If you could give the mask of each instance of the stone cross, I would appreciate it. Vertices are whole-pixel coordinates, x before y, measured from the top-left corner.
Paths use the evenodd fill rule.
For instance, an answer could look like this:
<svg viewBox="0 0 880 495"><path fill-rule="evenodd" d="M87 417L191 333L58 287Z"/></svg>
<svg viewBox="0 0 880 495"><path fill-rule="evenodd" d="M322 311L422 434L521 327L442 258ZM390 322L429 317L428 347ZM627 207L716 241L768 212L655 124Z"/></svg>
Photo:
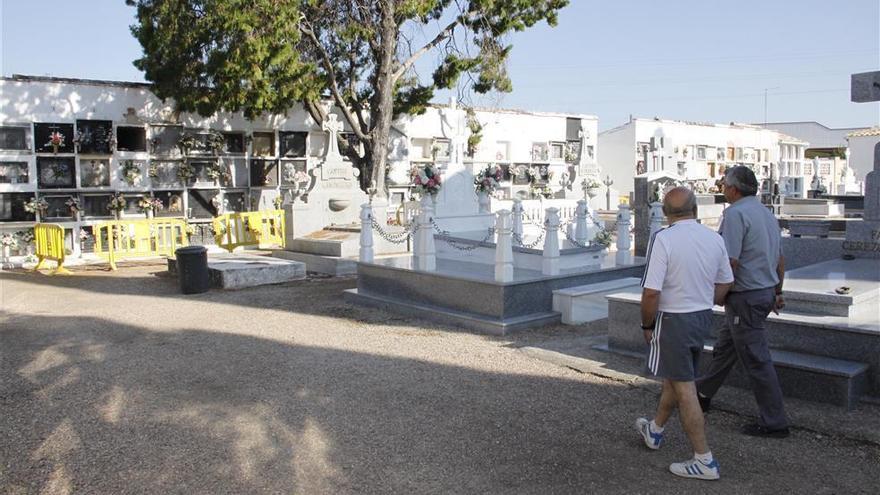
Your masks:
<svg viewBox="0 0 880 495"><path fill-rule="evenodd" d="M343 129L343 123L337 120L337 116L331 113L322 125L322 130L323 130L329 133L329 138L327 154L329 156L340 156L338 145L338 135Z"/></svg>

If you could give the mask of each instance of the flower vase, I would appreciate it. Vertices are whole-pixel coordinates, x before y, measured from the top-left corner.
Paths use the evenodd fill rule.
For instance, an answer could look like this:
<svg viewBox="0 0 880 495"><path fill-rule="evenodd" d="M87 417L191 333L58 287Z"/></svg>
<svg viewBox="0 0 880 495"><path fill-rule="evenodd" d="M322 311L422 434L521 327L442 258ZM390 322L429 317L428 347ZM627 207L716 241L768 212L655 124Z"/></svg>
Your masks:
<svg viewBox="0 0 880 495"><path fill-rule="evenodd" d="M484 191L478 192L478 196L479 214L491 214L491 198L488 192Z"/></svg>
<svg viewBox="0 0 880 495"><path fill-rule="evenodd" d="M113 212L113 216L114 220L119 221L121 218L121 211L117 210L114 210Z"/></svg>
<svg viewBox="0 0 880 495"><path fill-rule="evenodd" d="M146 218L149 219L153 219L154 217L154 211L151 207L150 209L146 210Z"/></svg>
<svg viewBox="0 0 880 495"><path fill-rule="evenodd" d="M596 188L588 188L586 190L588 198L591 199L595 198L598 194L600 189Z"/></svg>
<svg viewBox="0 0 880 495"><path fill-rule="evenodd" d="M58 149L58 145L54 145L54 144L52 145L53 149L53 154L56 154L57 156Z"/></svg>

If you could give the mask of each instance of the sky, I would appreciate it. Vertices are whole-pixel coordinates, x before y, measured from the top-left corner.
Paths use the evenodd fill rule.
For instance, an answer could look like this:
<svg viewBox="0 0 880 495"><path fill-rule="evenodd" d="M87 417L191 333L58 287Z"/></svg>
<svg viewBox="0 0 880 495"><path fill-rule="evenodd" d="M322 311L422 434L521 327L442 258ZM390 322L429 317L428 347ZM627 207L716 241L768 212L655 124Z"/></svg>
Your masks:
<svg viewBox="0 0 880 495"><path fill-rule="evenodd" d="M851 73L880 70L880 0L666 0L573 0L561 12L555 29L542 24L508 38L513 45L508 67L514 88L512 93L474 100L474 104L528 110L598 115L601 130L625 123L630 115L707 122L760 122L767 121L817 121L831 127L880 126L880 103L851 103L849 91ZM0 0L0 71L5 76L19 74L131 81L145 80L131 62L142 54L140 45L130 34L129 26L134 22L134 9L120 0Z"/></svg>

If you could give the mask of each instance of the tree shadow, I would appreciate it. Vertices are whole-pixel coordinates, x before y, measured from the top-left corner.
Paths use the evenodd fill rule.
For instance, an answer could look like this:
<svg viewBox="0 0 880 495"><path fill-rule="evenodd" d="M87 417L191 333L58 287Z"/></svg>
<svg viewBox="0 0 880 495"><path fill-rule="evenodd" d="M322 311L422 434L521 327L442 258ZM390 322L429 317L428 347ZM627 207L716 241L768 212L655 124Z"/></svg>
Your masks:
<svg viewBox="0 0 880 495"><path fill-rule="evenodd" d="M190 329L161 332L99 318L11 314L3 336L0 436L3 467L0 482L12 490L119 492L405 492L567 491L574 487L608 483L603 471L613 469L612 461L593 455L607 442L635 443L622 424L632 418L602 420L600 410L584 411L578 404L589 388L603 387L572 380L490 372L409 359L298 345L247 336ZM638 408L623 388L611 386L601 392L608 407Z"/></svg>

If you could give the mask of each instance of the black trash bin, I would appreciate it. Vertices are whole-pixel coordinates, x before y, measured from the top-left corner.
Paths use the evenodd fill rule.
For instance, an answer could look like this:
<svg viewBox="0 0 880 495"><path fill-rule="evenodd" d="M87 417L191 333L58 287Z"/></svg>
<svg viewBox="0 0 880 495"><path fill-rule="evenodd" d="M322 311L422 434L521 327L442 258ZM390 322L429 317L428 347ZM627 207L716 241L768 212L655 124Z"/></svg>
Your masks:
<svg viewBox="0 0 880 495"><path fill-rule="evenodd" d="M177 269L181 290L183 294L194 294L207 292L210 287L210 278L207 261L207 249L203 246L188 246L179 248L175 252L177 263Z"/></svg>

